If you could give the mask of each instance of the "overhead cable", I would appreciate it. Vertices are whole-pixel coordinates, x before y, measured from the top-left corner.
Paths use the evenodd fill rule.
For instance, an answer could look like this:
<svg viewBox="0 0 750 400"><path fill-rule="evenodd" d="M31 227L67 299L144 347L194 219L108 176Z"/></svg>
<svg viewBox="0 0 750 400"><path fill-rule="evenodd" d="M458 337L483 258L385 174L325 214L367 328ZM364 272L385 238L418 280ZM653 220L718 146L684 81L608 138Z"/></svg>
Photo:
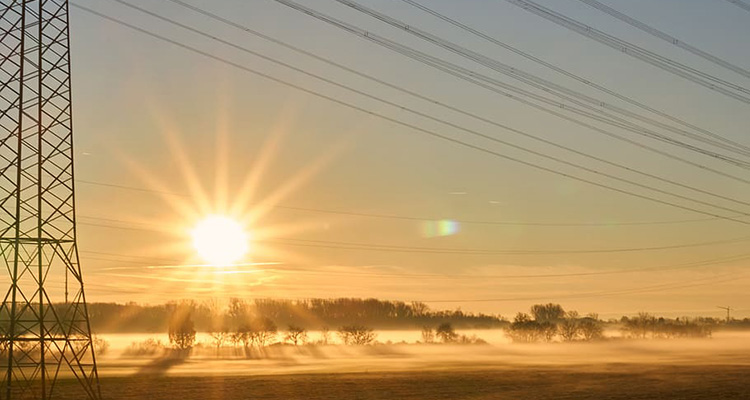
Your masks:
<svg viewBox="0 0 750 400"><path fill-rule="evenodd" d="M695 131L702 135L713 138L724 143L745 151L750 151L750 146L745 145L729 139L703 128L697 126L660 110L654 108L636 100L596 83L588 79L564 69L556 65L543 60L529 53L510 45L495 38L434 10L414 0L402 0L402 1L457 27L498 46L574 80L639 108ZM607 108L609 104L603 103L603 107ZM169 0L176 2L181 2L181 0Z"/></svg>
<svg viewBox="0 0 750 400"><path fill-rule="evenodd" d="M166 37L78 4L71 4L76 8L129 28L211 59L267 79L311 95L384 120L432 137L470 149L530 167L539 170L568 178L629 196L701 214L724 219L745 225L750 225L750 222L724 215L691 207L608 185L589 179L563 172L556 168L546 167L533 162L504 154L497 151L464 141L406 122L388 116L321 93L256 70Z"/></svg>
<svg viewBox="0 0 750 400"><path fill-rule="evenodd" d="M750 72L746 69L733 64L682 41L619 11L596 0L578 0L615 18L667 42L722 67L744 76L750 79Z"/></svg>
<svg viewBox="0 0 750 400"><path fill-rule="evenodd" d="M579 34L590 38L598 42L632 57L636 58L669 72L682 77L707 88L750 105L750 90L742 86L727 81L665 57L615 37L529 0L505 0L510 3Z"/></svg>
<svg viewBox="0 0 750 400"><path fill-rule="evenodd" d="M289 0L276 0L276 1L331 25L370 41L398 53L478 86L497 93L514 100L569 121L618 140L660 155L745 184L750 184L750 180L727 173L705 165L658 149L622 136L618 134L561 113L554 109L575 110L588 116L592 114L581 111L560 102L556 108L549 108L542 106L501 90L496 86L507 87L510 86L486 76L394 42L367 31L361 29L342 21L316 11ZM492 63L486 66L492 67ZM548 85L554 85L551 81ZM517 70L511 67L510 70Z"/></svg>

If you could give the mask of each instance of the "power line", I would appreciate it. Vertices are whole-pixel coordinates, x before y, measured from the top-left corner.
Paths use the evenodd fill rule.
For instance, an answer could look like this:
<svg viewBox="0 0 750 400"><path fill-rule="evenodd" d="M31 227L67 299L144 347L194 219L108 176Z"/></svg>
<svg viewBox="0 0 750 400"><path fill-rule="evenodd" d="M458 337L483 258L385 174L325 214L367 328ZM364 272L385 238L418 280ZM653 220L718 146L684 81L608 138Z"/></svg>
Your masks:
<svg viewBox="0 0 750 400"><path fill-rule="evenodd" d="M136 191L159 194L170 196L189 197L189 195L182 193L177 193L173 192L142 188L124 185L115 184L95 181L84 180L80 179L76 179L76 182L85 184L106 187Z"/></svg>
<svg viewBox="0 0 750 400"><path fill-rule="evenodd" d="M315 247L348 250L359 250L389 252L448 254L471 255L540 255L621 253L669 250L740 243L750 241L750 236L744 237L713 241L694 243L671 245L602 249L559 249L541 250L509 249L501 250L466 248L445 248L392 245L370 243L314 240L289 238L285 239L273 239L257 240L258 243L280 244L307 247ZM157 231L157 229L124 227L104 224L96 224L81 222L81 224L118 229L134 229L148 231ZM169 262L179 262L174 259ZM87 217L94 219L96 217Z"/></svg>
<svg viewBox="0 0 750 400"><path fill-rule="evenodd" d="M649 293L675 289L680 289L732 282L740 280L747 279L748 275L723 274L715 277L681 281L662 284L608 291L589 292L576 294L517 297L495 298L463 299L419 299L410 301L425 303L463 303L496 302L537 301L548 301L564 299L593 298ZM109 285L92 283L91 285L100 287L102 291L115 291L123 293L136 293L146 291L150 293L154 293L154 288L142 289L133 288L129 289L111 288ZM136 276L127 276L131 278L139 278ZM272 299L266 296L262 299ZM148 278L146 275L142 278Z"/></svg>
<svg viewBox="0 0 750 400"><path fill-rule="evenodd" d="M634 197L685 210L732 221L750 226L749 222L711 212L705 211L633 192L604 184L585 178L580 177L510 156L429 130L352 104L347 102L303 87L283 80L220 57L128 23L86 7L73 3L74 7L163 41L196 53L225 64L309 94L360 112L377 117L384 120L451 143L500 158L554 174ZM598 175L605 175L600 172L594 171Z"/></svg>
<svg viewBox="0 0 750 400"><path fill-rule="evenodd" d="M402 1L485 40L556 72L590 87L656 115L669 120L690 129L729 145L739 150L746 152L750 151L750 147L723 137L712 132L689 123L685 121L626 96L605 87L541 59L497 39L421 4L413 0L402 0ZM697 140L697 138L686 131L680 129L679 131ZM609 108L608 103L600 102L603 107ZM648 119L652 123L657 121ZM179 0L169 0L172 1L181 1Z"/></svg>
<svg viewBox="0 0 750 400"><path fill-rule="evenodd" d="M578 0L615 18L678 47L713 63L723 67L743 76L750 78L750 71L735 65L680 40L612 8L596 0Z"/></svg>
<svg viewBox="0 0 750 400"><path fill-rule="evenodd" d="M317 275L359 276L368 277L426 278L445 279L544 279L566 277L583 277L650 272L660 272L678 270L743 261L750 259L750 254L746 254L682 263L635 268L626 268L589 272L559 273L529 274L438 274L414 273L399 273L321 270L320 268L309 268L294 266L289 266L285 264L264 266L263 263L254 263L250 265L240 265L232 267L252 267L259 271L292 272L296 274L305 273ZM89 252L85 251L83 253L108 255L112 257L127 257L139 259L134 261L119 258L97 257L85 256L86 259L125 263L129 266L105 268L103 270L162 269L160 268L178 269L190 267L200 268L206 266L181 266L177 260L168 260L177 265L159 266L156 258L149 262L150 258L114 253ZM130 266L137 263L138 267Z"/></svg>
<svg viewBox="0 0 750 400"><path fill-rule="evenodd" d="M264 272L269 270L282 272L311 273L318 275L342 275L347 276L416 278L485 279L551 278L622 274L649 271L664 271L719 264L734 261L747 260L750 256L745 254L740 256L689 263L634 269L628 269L582 273L543 274L525 275L470 275L448 274L404 274L372 273L333 271L324 271L307 268L287 268L283 269L275 267L260 269ZM730 273L707 279L704 278L673 283L662 284L644 287L638 287L615 291L604 291L576 294L544 297L549 299L599 297L628 294L633 294L672 289L692 287L733 281L746 278L745 274L738 277L734 273ZM449 302L498 302L534 300L539 298L514 298L470 299L428 300L419 300L426 303ZM109 253L86 252L84 253L108 254L119 256L126 256ZM728 276L733 276L729 279L716 281L717 278L722 278ZM127 262L122 260L108 260L112 261ZM86 257L90 259L101 259L93 257Z"/></svg>
<svg viewBox="0 0 750 400"><path fill-rule="evenodd" d="M413 26L361 5L352 1L344 0L335 0L354 9L422 39L505 75L568 101L585 109L571 106L493 79L486 79L483 75L470 72L465 74L472 76L477 75L487 82L530 98L606 124L626 130L636 134L686 149L727 162L738 167L746 168L750 165L745 161L734 158L682 142L643 127L597 108L602 106L602 102L533 75L485 56L421 30ZM675 128L640 116L620 108L609 105L608 109L635 118L640 118L668 129ZM737 150L701 137L697 137L701 140L716 146L738 152L747 157L750 152ZM293 2L285 0L276 0L284 4ZM675 130L680 134L686 134L682 130ZM596 105L591 106L587 102Z"/></svg>
<svg viewBox="0 0 750 400"><path fill-rule="evenodd" d="M650 221L620 222L593 222L571 223L532 222L518 221L503 221L456 219L451 218L447 220L463 224L513 226L567 227L601 227L624 226L641 226L664 225L704 222L722 220L719 218L686 219L682 220ZM446 220L446 217L409 216L403 215L361 212L280 205L273 205L272 208L284 210L320 213L356 217L386 219L420 222L426 222ZM124 185L114 184L84 180L76 180L76 182L85 184L139 192L160 194L169 196L190 197L188 194L149 189ZM109 221L127 223L134 223L129 221L104 219ZM103 219L98 217L88 216L78 216L84 218Z"/></svg>
<svg viewBox="0 0 750 400"><path fill-rule="evenodd" d="M660 134L602 110L596 107L603 107L629 117L638 119L672 131L682 135L687 135L697 140L740 153L745 156L750 155L748 151L739 150L690 133L636 114L621 108L612 106L575 91L566 88L470 50L464 47L438 37L406 23L349 0L334 0L408 33L510 77L521 81L531 86L561 98L579 106L607 117L598 116L568 105L550 100L504 83L494 83L504 88L545 103L563 107L567 110L586 117L660 141L728 162L736 166L747 168L747 163L724 155L700 148ZM283 3L293 3L290 1L276 0Z"/></svg>
<svg viewBox="0 0 750 400"><path fill-rule="evenodd" d="M144 261L148 261L151 263L165 263L178 264L183 262L184 260L161 258L147 257L130 255L126 254L96 251L81 251L81 253L89 254L93 254L99 256L118 257L123 258L127 258ZM131 260L112 259L107 260L109 261L132 262L135 262Z"/></svg>
<svg viewBox="0 0 750 400"><path fill-rule="evenodd" d="M744 2L740 0L726 0L729 2L749 12L750 12L750 4Z"/></svg>
<svg viewBox="0 0 750 400"><path fill-rule="evenodd" d="M411 299L410 301L425 303L468 303L491 302L543 301L566 299L591 298L596 298L637 294L656 292L661 292L666 290L681 289L732 282L747 279L748 275L723 274L715 277L681 281L661 284L656 285L633 287L625 289L604 291L590 292L574 294L516 297L494 298L462 299ZM153 287L148 289L143 289L153 293ZM132 278L138 278L138 276L128 276ZM146 275L141 278L149 278ZM261 297L265 299L269 299L269 297ZM104 287L107 285L99 285Z"/></svg>
<svg viewBox="0 0 750 400"><path fill-rule="evenodd" d="M258 242L278 243L298 246L332 248L337 249L394 252L448 254L471 255L547 255L570 254L600 254L657 251L700 247L718 245L741 243L749 241L750 237L742 237L733 239L695 243L659 246L600 249L561 249L539 250L512 249L500 250L465 248L444 248L409 246L403 246L379 244L350 242L292 239L264 240Z"/></svg>
<svg viewBox="0 0 750 400"><path fill-rule="evenodd" d="M614 291L604 291L565 295L552 295L537 297L517 297L495 298L473 299L448 299L418 300L424 303L465 303L488 302L506 302L523 301L556 300L561 299L592 298L656 292L673 289L679 289L709 285L714 285L720 283L733 282L748 278L748 275L725 274L719 275L721 276L705 279L690 280L642 287L636 287ZM718 278L730 277L732 278L715 280Z"/></svg>
<svg viewBox="0 0 750 400"><path fill-rule="evenodd" d="M663 156L742 183L750 184L750 180L745 179L669 153L624 137L612 132L568 116L554 110L523 99L499 89L495 86L511 89L511 86L481 74L456 65L394 42L367 31L358 28L352 25L316 11L289 0L275 0L278 2L317 19L417 61L471 83L509 98L618 140ZM519 77L520 71L515 68L503 65L495 60L489 59L452 43L443 40L378 13L379 19L394 22L394 26L398 27L409 33L419 32L419 37L499 72L511 76L524 82L539 80L541 85L556 86L561 90L573 93L578 93L560 87L553 83L527 74ZM556 103L554 108L572 111L584 116L608 123L612 121L572 107L563 103ZM651 137L644 132L629 130L645 137ZM622 124L614 124L622 129ZM594 102L599 101L588 98ZM577 96L588 96L575 94Z"/></svg>
<svg viewBox="0 0 750 400"><path fill-rule="evenodd" d="M708 74L662 56L605 33L529 0L505 0L510 3L559 25L596 41L630 56L641 60L669 72L682 77L707 88L750 105L750 98L738 93L750 94L750 90L743 87Z"/></svg>
<svg viewBox="0 0 750 400"><path fill-rule="evenodd" d="M710 191L703 190L687 185L657 176L576 150L528 133L507 126L446 104L436 100L373 77L298 48L262 34L242 25L236 23L197 7L187 4L180 0L169 0L203 15L261 38L337 67L359 76L421 99L493 125L511 132L582 156L644 176L714 197L744 205L750 206L750 203L726 197ZM206 34L156 14L122 0L113 0L122 4L197 33L207 36ZM557 102L558 107L563 106Z"/></svg>

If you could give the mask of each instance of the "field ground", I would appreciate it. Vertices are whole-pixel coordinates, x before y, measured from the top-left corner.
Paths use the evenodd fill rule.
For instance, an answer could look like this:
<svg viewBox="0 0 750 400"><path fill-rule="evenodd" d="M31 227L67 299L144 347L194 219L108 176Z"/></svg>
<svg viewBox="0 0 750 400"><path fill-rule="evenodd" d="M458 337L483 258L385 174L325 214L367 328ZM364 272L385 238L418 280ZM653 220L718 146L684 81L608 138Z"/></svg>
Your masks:
<svg viewBox="0 0 750 400"><path fill-rule="evenodd" d="M272 346L250 359L229 353L218 356L208 348L184 360L170 357L143 358L126 357L121 353L113 352L100 359L101 388L105 400L180 400L305 399L420 400L553 399L750 399L750 333L723 333L711 339L649 340L618 340L593 343L519 345L506 344L459 346L437 345L385 345L361 347L331 346ZM72 394L78 383L70 380L61 380L57 387L59 399L78 398Z"/></svg>
<svg viewBox="0 0 750 400"><path fill-rule="evenodd" d="M401 372L310 374L298 375L182 377L176 376L144 376L105 378L101 380L103 397L108 400L129 400L142 399L157 400L296 399L353 399L372 400L417 399L421 400L442 399L450 400L520 399L750 399L750 366L684 366L621 364L610 364L592 368L582 366L561 368L545 367L504 368ZM61 398L69 398L64 395L72 381L65 381L58 387Z"/></svg>

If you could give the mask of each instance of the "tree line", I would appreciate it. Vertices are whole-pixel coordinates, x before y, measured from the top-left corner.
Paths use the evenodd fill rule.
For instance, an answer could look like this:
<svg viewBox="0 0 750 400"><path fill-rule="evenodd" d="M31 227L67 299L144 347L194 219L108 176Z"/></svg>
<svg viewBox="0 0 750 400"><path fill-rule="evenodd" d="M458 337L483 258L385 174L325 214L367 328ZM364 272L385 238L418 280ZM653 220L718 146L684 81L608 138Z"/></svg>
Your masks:
<svg viewBox="0 0 750 400"><path fill-rule="evenodd" d="M168 332L169 344L174 354L185 357L189 355L194 346L203 347L211 346L217 356L226 355L229 349L232 356L243 356L247 358L262 357L267 347L273 345L290 345L294 346L342 344L348 346L365 346L377 344L377 335L373 329L362 325L345 325L337 329L338 342L334 343L330 329L325 328L319 331L317 341L309 337L307 329L290 324L285 331L281 331L272 320L266 317L256 318L250 317L241 310L230 309L232 320L220 328L210 332L211 343L196 343L196 332L192 318L193 309L189 303L184 303L174 309L169 323ZM458 334L450 323L444 322L434 328L425 326L422 330L422 343L431 344L435 343L452 344L487 344L484 340L477 337ZM133 343L126 353L132 356L152 356L167 351L167 346L156 340L150 339Z"/></svg>
<svg viewBox="0 0 750 400"><path fill-rule="evenodd" d="M278 311L288 311L287 303L281 301L265 302L250 302L232 298L224 309L217 304L201 304L191 301L174 302L166 305L169 315L167 328L170 348L180 354L187 356L196 344L196 329L195 316L203 313L202 318L206 318L207 309L212 319L204 322L211 339L209 343L199 343L199 347L213 347L217 356L229 348L234 356L241 355L250 358L256 355L263 356L267 346L281 344L297 346L310 344L325 345L334 343L332 332L327 325L320 328L317 339L310 338L306 327L289 323L284 330L280 330L274 318L281 320L288 315ZM684 318L669 319L642 312L633 317L623 317L619 320L602 321L596 314L581 315L572 309L567 311L559 304L549 303L532 305L529 313L519 312L512 322L504 327L505 334L514 342L588 341L605 339L604 329L606 325L619 327L624 338L640 338L709 337L718 320L707 318ZM305 305L324 305L329 308L319 314L332 316L329 321L349 321L349 315L339 313L360 309L366 305L387 317L398 316L404 303L365 300L339 299L320 303L311 301ZM450 321L444 321L436 325L423 325L420 344L487 344L478 337L459 334ZM362 346L376 344L377 335L372 327L357 322L339 326L335 331L339 344ZM127 351L132 355L154 355L167 350L167 346L151 339L146 341L134 343ZM416 317L455 316L447 313L431 313L424 306L408 306L402 315ZM360 321L373 315L365 312L353 315ZM392 315L382 311L397 310Z"/></svg>
<svg viewBox="0 0 750 400"><path fill-rule="evenodd" d="M432 310L424 303L347 298L291 300L261 299L247 300L233 297L228 303L216 301L196 302L188 301L195 330L203 332L219 331L223 325L234 323L240 318L258 325L261 319L268 319L278 326L295 326L310 330L353 325L364 325L377 329L418 329L425 325L434 326L447 321L459 329L480 329L504 327L509 323L500 316L465 312L458 310ZM102 333L164 332L167 328L171 317L177 308L184 306L184 302L177 301L159 305L142 305L134 303L121 304L111 303L92 303L88 305L92 330Z"/></svg>
<svg viewBox="0 0 750 400"><path fill-rule="evenodd" d="M622 337L643 339L647 338L710 337L713 331L719 324L718 320L710 318L691 318L685 317L673 319L654 316L648 313L642 312L633 317L624 316L619 320L611 320L606 323L600 320L597 314L589 314L583 317L576 311L567 311L559 304L550 303L533 305L530 309L530 313L519 312L512 322L506 329L506 334L512 341L517 342L589 341L603 339L605 325L614 328L618 328Z"/></svg>

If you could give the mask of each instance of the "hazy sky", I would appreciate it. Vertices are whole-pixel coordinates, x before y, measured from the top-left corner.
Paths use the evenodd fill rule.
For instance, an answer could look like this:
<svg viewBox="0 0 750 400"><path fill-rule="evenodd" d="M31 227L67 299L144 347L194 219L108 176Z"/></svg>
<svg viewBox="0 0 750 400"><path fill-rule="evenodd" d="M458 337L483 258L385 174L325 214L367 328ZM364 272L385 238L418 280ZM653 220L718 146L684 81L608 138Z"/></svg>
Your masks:
<svg viewBox="0 0 750 400"><path fill-rule="evenodd" d="M718 304L736 307L736 316L750 315L749 226L640 199L466 148L271 81L73 8L71 14L79 241L89 301L159 302L182 297L372 297L426 301L433 307L511 314L537 302L558 301L568 308L607 316L644 310L673 315L697 313L722 316ZM196 14L167 0L131 0L138 5L264 55L450 123L597 170L731 210L750 212L748 185L608 137L458 79L269 0L185 1L282 41L390 83L491 120L595 156L725 197L721 199L635 174L540 143L373 82ZM535 56L721 136L749 145L750 106L630 57L502 1L419 1L423 4ZM727 217L736 213L654 192L535 156L339 88L150 17L112 1L75 0L83 5L230 61L379 114L559 172ZM729 62L750 70L750 14L724 0L605 1L608 5ZM231 204L256 239L247 261L279 264L221 269L202 267L152 268L200 263L190 245L189 228L207 214L226 212L221 203ZM637 109L533 63L396 0L362 0L362 4L499 61L631 110ZM748 88L750 79L721 68L573 0L539 2L620 38ZM299 2L374 33L516 86L520 83L329 0ZM749 181L748 170L611 127L618 135ZM298 208L406 217L382 218L318 212ZM91 183L146 189L141 191Z"/></svg>

